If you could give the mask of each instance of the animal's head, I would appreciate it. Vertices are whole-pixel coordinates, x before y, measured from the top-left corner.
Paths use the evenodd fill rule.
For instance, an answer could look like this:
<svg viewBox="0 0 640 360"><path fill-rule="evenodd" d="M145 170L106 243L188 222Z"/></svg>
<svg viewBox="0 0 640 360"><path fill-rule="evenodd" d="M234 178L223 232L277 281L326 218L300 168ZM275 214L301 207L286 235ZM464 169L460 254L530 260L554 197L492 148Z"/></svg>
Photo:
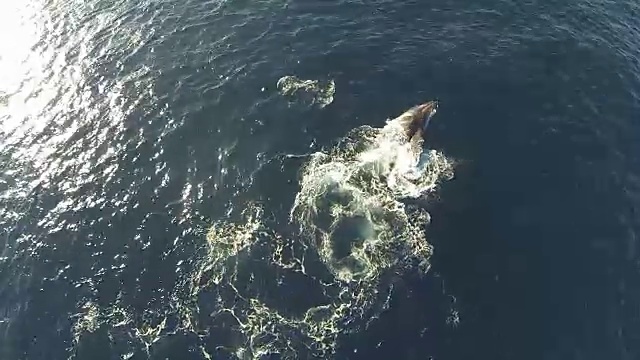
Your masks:
<svg viewBox="0 0 640 360"><path fill-rule="evenodd" d="M408 120L406 124L408 138L411 139L417 135L422 136L428 125L432 116L436 113L438 105L438 101L430 101L416 106L415 106L408 110L404 115Z"/></svg>

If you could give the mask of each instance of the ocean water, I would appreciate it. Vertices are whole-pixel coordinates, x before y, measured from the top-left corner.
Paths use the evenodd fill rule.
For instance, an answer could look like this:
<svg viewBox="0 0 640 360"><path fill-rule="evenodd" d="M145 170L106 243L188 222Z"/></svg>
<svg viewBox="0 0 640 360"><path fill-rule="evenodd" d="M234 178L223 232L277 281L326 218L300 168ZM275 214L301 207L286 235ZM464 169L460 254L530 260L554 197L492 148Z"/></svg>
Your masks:
<svg viewBox="0 0 640 360"><path fill-rule="evenodd" d="M640 65L640 6L634 1L350 1L61 0L61 1L0 2L0 359L26 359L640 359ZM394 139L386 137L387 122L413 105L437 98L440 106L427 131L424 147L431 159L419 182L430 190L413 201L400 200L392 190L388 157L409 157Z"/></svg>

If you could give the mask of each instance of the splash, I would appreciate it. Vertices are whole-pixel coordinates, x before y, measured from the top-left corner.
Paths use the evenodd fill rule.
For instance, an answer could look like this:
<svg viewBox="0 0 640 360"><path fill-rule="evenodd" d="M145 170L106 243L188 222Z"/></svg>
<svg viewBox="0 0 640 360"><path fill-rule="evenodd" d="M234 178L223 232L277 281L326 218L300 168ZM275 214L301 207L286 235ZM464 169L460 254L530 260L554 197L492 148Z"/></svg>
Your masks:
<svg viewBox="0 0 640 360"><path fill-rule="evenodd" d="M176 290L168 308L141 322L117 308L100 311L90 304L79 318L74 333L76 343L83 333L93 333L102 326L109 328L109 336L124 333L113 325L124 327L147 356L155 344L178 333L197 335L199 352L204 359L221 358L262 359L274 354L283 359L312 358L334 358L339 337L363 330L387 308L395 281L407 271L428 272L432 248L425 237L425 227L431 219L426 210L404 204L402 197L427 197L434 192L439 182L453 176L453 165L444 154L434 150L416 153L401 135L396 122L390 120L382 129L365 126L353 130L330 149L313 154L300 171L300 189L291 207L288 222L268 220L260 203L248 203L240 220L214 222L207 231L204 252L182 284Z"/></svg>
<svg viewBox="0 0 640 360"><path fill-rule="evenodd" d="M327 357L334 355L339 336L363 329L386 309L395 279L404 272L413 269L424 273L428 271L432 248L425 237L424 228L431 218L425 210L405 205L400 198L429 196L440 181L453 175L451 162L440 152L433 150L415 154L396 122L390 120L384 128L362 127L355 129L328 151L313 154L301 170L299 191L290 212L289 223L293 228L285 236L262 223L262 209L254 203L248 207L245 220L233 225L219 223L210 228L208 253L192 281L192 297L197 304L211 304L206 299L216 299L208 327L227 317L236 325L232 338L241 339L239 345L228 351L239 358L260 358L268 354L278 354L284 358ZM298 299L291 295L301 291L308 298L315 294L314 301Z"/></svg>
<svg viewBox="0 0 640 360"><path fill-rule="evenodd" d="M278 80L277 87L281 94L312 105L316 105L323 108L333 102L335 93L335 82L331 80L327 82L321 82L317 80L303 80L293 76L284 76Z"/></svg>

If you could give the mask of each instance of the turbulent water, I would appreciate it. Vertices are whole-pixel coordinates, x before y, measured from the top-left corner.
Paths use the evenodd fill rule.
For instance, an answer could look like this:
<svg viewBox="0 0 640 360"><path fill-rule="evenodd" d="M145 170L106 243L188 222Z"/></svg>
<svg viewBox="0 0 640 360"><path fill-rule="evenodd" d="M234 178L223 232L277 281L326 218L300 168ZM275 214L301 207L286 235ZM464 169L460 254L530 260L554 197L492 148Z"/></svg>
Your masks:
<svg viewBox="0 0 640 360"><path fill-rule="evenodd" d="M42 1L0 2L0 359L372 359L632 359L640 357L640 255L638 251L640 183L640 7L633 1L504 2L328 1ZM422 155L411 152L390 119L417 103L439 98L441 109L428 128Z"/></svg>

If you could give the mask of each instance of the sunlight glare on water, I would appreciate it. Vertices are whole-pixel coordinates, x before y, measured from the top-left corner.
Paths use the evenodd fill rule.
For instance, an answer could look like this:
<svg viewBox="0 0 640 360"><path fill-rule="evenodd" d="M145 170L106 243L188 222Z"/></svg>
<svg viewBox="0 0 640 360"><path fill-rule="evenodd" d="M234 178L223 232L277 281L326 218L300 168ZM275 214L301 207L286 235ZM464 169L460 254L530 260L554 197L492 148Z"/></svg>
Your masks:
<svg viewBox="0 0 640 360"><path fill-rule="evenodd" d="M54 187L64 197L49 215L53 216L72 207L76 210L99 203L101 199L82 198L82 187L91 184L99 176L108 179L118 168L117 154L121 154L128 140L124 136L126 118L145 99L153 97L152 82L145 80L150 70L143 65L132 71L125 71L121 61L116 75L101 72L101 66L114 61L116 55L133 51L141 39L133 29L112 26L118 15L114 12L102 12L93 17L84 17L61 6L83 6L79 4L64 4L57 7L42 8L37 1L28 4L3 2L1 32L13 36L4 36L0 42L0 71L4 80L1 86L3 102L0 112L2 123L0 137L2 154L10 160L5 172L21 174L16 180L23 194ZM40 223L44 225L53 219L46 217ZM103 41L112 46L103 49ZM102 171L94 171L98 166Z"/></svg>
<svg viewBox="0 0 640 360"><path fill-rule="evenodd" d="M2 117L2 125L3 144L15 130L24 134L25 129L20 129L22 124L31 116L37 115L37 110L42 108L46 103L45 96L49 101L53 96L53 88L45 89L44 85L46 67L52 58L52 53L37 49L38 43L44 32L45 21L37 16L42 14L33 2L28 4L23 4L19 2L1 2L0 7L0 30L3 35L0 39L0 91L3 100L0 109Z"/></svg>
<svg viewBox="0 0 640 360"><path fill-rule="evenodd" d="M171 130L175 123L166 117L167 105L156 103L150 68L144 64L126 65L127 56L137 52L143 42L142 31L131 26L117 26L121 9L113 8L91 14L83 4L67 2L48 4L37 2L1 2L0 11L0 103L0 224L4 230L0 245L0 256L10 262L4 274L9 274L5 290L14 292L17 301L29 301L22 293L32 286L39 288L38 282L47 280L46 275L53 274L64 279L70 270L92 261L85 259L69 265L54 261L66 251L71 251L68 242L77 239L88 248L104 245L104 239L92 245L91 238L100 238L100 234L90 234L88 238L77 235L82 228L100 223L110 226L115 215L122 215L140 206L133 196L148 177L124 181L118 173L124 164L156 160L156 167L163 169L158 159L161 149L153 148L151 154L144 158L138 153L145 141L143 129L132 127L137 118L134 113L145 114L152 112L160 119L166 120L159 137ZM33 276L42 258L55 265L39 278ZM84 221L86 211L98 212L99 217ZM100 276L102 266L94 265L95 276ZM93 259L105 251L97 249L90 255ZM93 280L84 278L74 280L83 283ZM35 228L37 232L24 231L25 227Z"/></svg>

